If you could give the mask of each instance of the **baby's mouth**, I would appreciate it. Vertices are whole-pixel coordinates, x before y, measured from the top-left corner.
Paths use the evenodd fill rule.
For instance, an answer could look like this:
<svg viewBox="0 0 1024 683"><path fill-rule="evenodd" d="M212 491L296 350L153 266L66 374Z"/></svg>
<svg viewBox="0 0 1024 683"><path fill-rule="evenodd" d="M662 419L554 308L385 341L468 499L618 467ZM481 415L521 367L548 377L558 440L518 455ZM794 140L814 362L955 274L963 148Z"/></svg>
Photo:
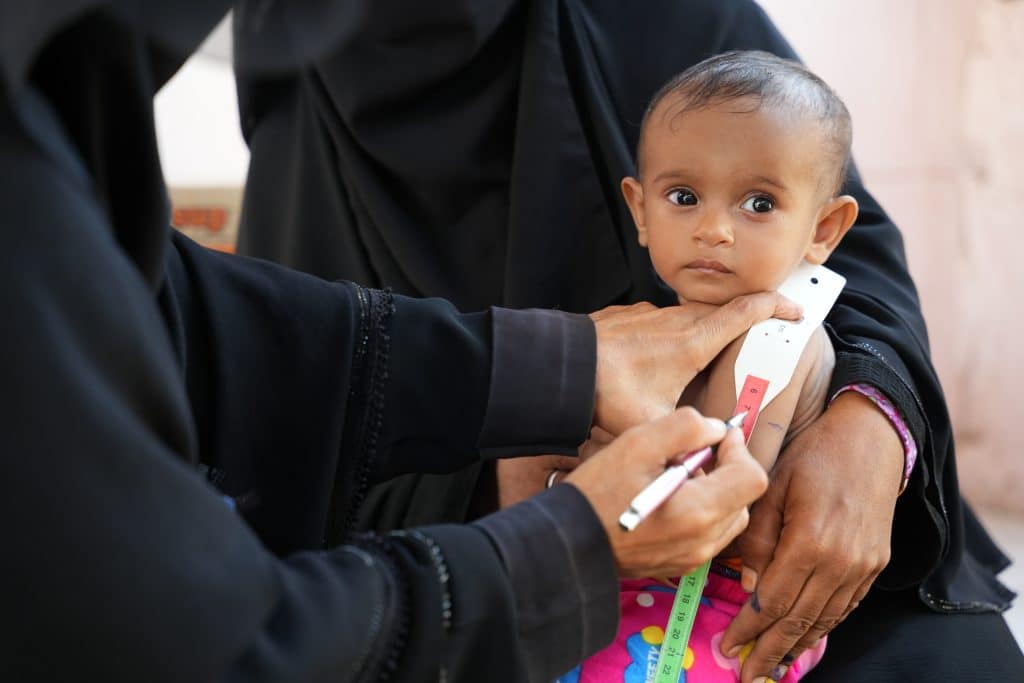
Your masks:
<svg viewBox="0 0 1024 683"><path fill-rule="evenodd" d="M688 263L685 267L688 269L697 270L703 272L728 274L733 272L731 270L719 262L710 260L699 259Z"/></svg>

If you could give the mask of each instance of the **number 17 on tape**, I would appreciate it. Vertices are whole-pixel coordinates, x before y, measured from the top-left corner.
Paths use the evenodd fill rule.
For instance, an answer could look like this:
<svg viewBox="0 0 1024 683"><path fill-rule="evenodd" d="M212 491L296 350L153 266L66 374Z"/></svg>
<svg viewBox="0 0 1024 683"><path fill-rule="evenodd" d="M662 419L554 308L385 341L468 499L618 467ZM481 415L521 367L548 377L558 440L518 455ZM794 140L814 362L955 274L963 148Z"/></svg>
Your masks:
<svg viewBox="0 0 1024 683"><path fill-rule="evenodd" d="M702 592L709 572L710 562L706 562L681 580L672 607L672 614L658 658L654 683L677 683L682 669L685 653L694 623Z"/></svg>
<svg viewBox="0 0 1024 683"><path fill-rule="evenodd" d="M678 683L685 656L685 652L694 624L701 596L710 568L710 560L682 579L677 589L665 635L658 658L654 683ZM746 376L738 392L738 399L734 414L746 411L748 415L743 424L744 442L748 441L770 385L768 380L751 374Z"/></svg>

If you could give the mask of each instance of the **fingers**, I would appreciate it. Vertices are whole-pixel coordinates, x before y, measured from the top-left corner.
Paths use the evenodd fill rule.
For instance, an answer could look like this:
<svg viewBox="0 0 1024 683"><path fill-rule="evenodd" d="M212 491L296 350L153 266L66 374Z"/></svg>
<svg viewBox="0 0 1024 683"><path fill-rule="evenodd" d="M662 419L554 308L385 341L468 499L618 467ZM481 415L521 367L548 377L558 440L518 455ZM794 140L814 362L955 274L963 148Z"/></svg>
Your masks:
<svg viewBox="0 0 1024 683"><path fill-rule="evenodd" d="M857 608L864 599L875 581L881 572L881 569L864 580L852 597L850 602L846 608L839 623L845 620L853 610Z"/></svg>
<svg viewBox="0 0 1024 683"><path fill-rule="evenodd" d="M578 449L578 458L580 462L585 461L594 456L606 447L608 443L596 441L592 439L587 439Z"/></svg>
<svg viewBox="0 0 1024 683"><path fill-rule="evenodd" d="M772 497L781 487L774 482L768 493L752 510L750 525L738 542L744 565L748 563L758 576L756 590L725 631L720 649L725 653L753 640L787 614L796 602L817 565L817 555L811 544L814 535L787 536L780 535L782 514Z"/></svg>
<svg viewBox="0 0 1024 683"><path fill-rule="evenodd" d="M684 407L652 422L632 429L623 436L631 436L631 442L640 453L649 458L651 463L657 466L659 472L680 453L696 450L720 441L726 436L726 426L722 421L715 418L707 418L691 407Z"/></svg>
<svg viewBox="0 0 1024 683"><path fill-rule="evenodd" d="M856 568L852 568L845 573L845 580L837 582L835 575L829 580L827 572L821 572L822 591L827 594L830 590L835 592L827 601L814 624L797 642L791 650L791 654L798 654L813 646L823 637L844 621L863 599L879 574L880 570L873 572L866 578L862 579L863 573ZM819 583L817 577L813 583Z"/></svg>
<svg viewBox="0 0 1024 683"><path fill-rule="evenodd" d="M746 507L742 507L734 516L731 522L719 537L717 542L709 555L709 559L713 557L719 556L729 543L745 529L749 521L749 514Z"/></svg>
<svg viewBox="0 0 1024 683"><path fill-rule="evenodd" d="M551 456L548 456L546 464L548 469L555 469L568 472L579 466L581 462L579 457L558 455Z"/></svg>
<svg viewBox="0 0 1024 683"><path fill-rule="evenodd" d="M722 640L722 651L727 654L746 642L756 639L756 644L744 663L742 680L748 681L758 675L769 675L779 665L786 666L803 651L813 646L846 618L852 609L866 594L878 572L874 572L865 581L860 566L823 561L823 555L829 552L806 541L798 544L781 545L773 562L764 573L750 599L731 624Z"/></svg>
<svg viewBox="0 0 1024 683"><path fill-rule="evenodd" d="M802 309L796 304L776 293L761 293L739 297L709 314L696 323L702 328L704 349L713 358L729 343L747 331L752 325L772 317L777 317L789 320L798 320L802 314Z"/></svg>
<svg viewBox="0 0 1024 683"><path fill-rule="evenodd" d="M649 551L645 558L644 566L635 568L625 576L684 576L720 553L736 535L742 532L746 525L748 517L745 507L721 517L707 528L702 528L699 539L685 538L686 543L678 543L674 552L664 554L661 558Z"/></svg>
<svg viewBox="0 0 1024 683"><path fill-rule="evenodd" d="M801 305L776 292L772 292L775 299L775 306L774 310L768 317L776 318L785 320L796 321L802 319L803 314L803 310Z"/></svg>
<svg viewBox="0 0 1024 683"><path fill-rule="evenodd" d="M760 675L770 674L779 665L786 666L803 651L813 646L824 636L842 621L848 605L859 588L859 584L841 584L837 591L835 578L822 574L813 575L791 609L759 637L744 663L742 680L748 681ZM772 606L762 605L762 611L772 610Z"/></svg>
<svg viewBox="0 0 1024 683"><path fill-rule="evenodd" d="M755 638L756 642L744 664L741 680L748 682L759 676L777 677L778 668L788 666L801 651L820 642L820 637L843 621L861 601L889 558L893 502L890 483L899 475L886 459L893 449L892 464L898 467L900 453L881 422L878 431L872 428L874 413L863 414L861 402L851 399L833 406L789 445L774 469L772 489L754 506L749 527L738 543L745 562L754 571L746 572L747 587L757 572L757 589L723 636L722 649L725 654ZM782 530L773 556L768 548ZM873 432L880 431L886 440L875 439Z"/></svg>
<svg viewBox="0 0 1024 683"><path fill-rule="evenodd" d="M717 464L714 470L701 480L702 487L709 496L727 501L730 506L745 507L757 500L765 491L768 483L767 476L761 466L750 454L743 441L743 432L739 429L730 429L717 448Z"/></svg>
<svg viewBox="0 0 1024 683"><path fill-rule="evenodd" d="M618 433L633 425L660 417L672 411L683 388L719 354L725 346L749 328L751 324L775 314L794 318L800 309L773 293L763 293L739 298L720 308L693 303L659 309L646 302L626 307L610 307L592 314L597 340L597 359L594 422L612 433Z"/></svg>
<svg viewBox="0 0 1024 683"><path fill-rule="evenodd" d="M507 507L543 491L549 482L548 478L552 472L563 472L549 481L552 485L565 476L564 472L575 468L579 463L577 458L557 455L546 455L504 459L499 459L495 465L495 473L497 480L497 493L499 507Z"/></svg>
<svg viewBox="0 0 1024 683"><path fill-rule="evenodd" d="M827 598L814 623L788 650L789 655L797 656L805 650L813 646L823 637L842 622L848 612L848 607L859 589L859 584L852 582L842 586ZM834 590L834 586L824 585L823 590L826 594ZM817 579L812 583L818 583Z"/></svg>
<svg viewBox="0 0 1024 683"><path fill-rule="evenodd" d="M759 636L780 620L788 616L816 566L817 556L811 548L805 547L796 548L791 536L781 536L772 563L758 572L760 577L757 586L750 599L727 629L722 641L721 650L725 655ZM802 632L795 635L791 644L795 643ZM811 617L817 618L817 611ZM784 656L788 650L778 656Z"/></svg>
<svg viewBox="0 0 1024 683"><path fill-rule="evenodd" d="M630 429L577 467L567 479L574 484L588 497L603 520L616 518L635 495L664 471L666 464L680 453L695 450L719 441L727 430L721 420L705 418L692 408L683 408L656 420ZM617 523L608 526L617 528Z"/></svg>
<svg viewBox="0 0 1024 683"><path fill-rule="evenodd" d="M664 418L628 431L599 453L579 466L566 480L578 487L591 502L605 526L621 573L625 575L676 575L709 559L745 528L748 518L747 505L764 491L767 481L763 469L746 450L740 430L730 430L723 440L725 426L719 420L703 418L693 408L683 408ZM694 450L720 440L719 465L709 474L687 482L634 531L627 533L618 527L617 519L633 497L656 477L681 452Z"/></svg>
<svg viewBox="0 0 1024 683"><path fill-rule="evenodd" d="M762 574L771 562L781 534L783 525L784 499L785 486L775 479L773 484L763 496L752 505L750 516L750 522L745 532L737 541L739 552L746 570L748 584ZM743 586L749 592L753 590L754 584Z"/></svg>
<svg viewBox="0 0 1024 683"><path fill-rule="evenodd" d="M689 342L685 349L688 362L686 366L694 372L702 371L730 343L749 330L752 325L767 319L777 314L788 319L798 319L801 309L776 293L761 293L737 298L697 320L690 320Z"/></svg>
<svg viewBox="0 0 1024 683"><path fill-rule="evenodd" d="M749 518L747 506L763 492L767 484L763 469L745 449L740 430L731 430L719 446L719 465L709 474L689 481L655 513L647 524L675 531L674 540L667 545L664 540L646 541L649 545L647 560L656 565L658 575L668 575L687 571L715 556L745 528Z"/></svg>
<svg viewBox="0 0 1024 683"><path fill-rule="evenodd" d="M639 302L631 305L612 305L591 313L588 315L592 320L596 322L600 320L631 314L635 314L649 311L657 309L654 305L648 302Z"/></svg>

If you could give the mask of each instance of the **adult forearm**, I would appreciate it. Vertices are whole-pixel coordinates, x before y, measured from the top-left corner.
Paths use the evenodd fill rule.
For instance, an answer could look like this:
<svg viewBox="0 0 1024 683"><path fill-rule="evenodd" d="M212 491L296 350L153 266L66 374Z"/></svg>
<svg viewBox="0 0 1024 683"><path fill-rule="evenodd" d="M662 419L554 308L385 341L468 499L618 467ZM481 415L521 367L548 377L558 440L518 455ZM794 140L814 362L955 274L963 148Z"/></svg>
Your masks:
<svg viewBox="0 0 1024 683"><path fill-rule="evenodd" d="M953 476L951 428L940 384L930 360L926 329L913 282L909 274L900 233L870 195L863 189L855 172L847 188L856 195L863 209L857 223L827 264L848 278L847 286L828 322L838 354L832 389L855 383L867 383L879 389L895 406L914 439L918 457L906 490L897 502L892 535L892 558L878 584L895 587L918 584L937 567L948 540L951 522L943 501Z"/></svg>

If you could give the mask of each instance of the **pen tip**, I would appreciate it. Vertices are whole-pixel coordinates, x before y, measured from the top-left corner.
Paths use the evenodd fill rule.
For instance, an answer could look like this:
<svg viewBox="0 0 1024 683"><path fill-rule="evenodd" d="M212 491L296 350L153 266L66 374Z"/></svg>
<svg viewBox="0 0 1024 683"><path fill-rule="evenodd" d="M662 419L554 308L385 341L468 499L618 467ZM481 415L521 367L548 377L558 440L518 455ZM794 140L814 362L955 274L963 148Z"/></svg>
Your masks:
<svg viewBox="0 0 1024 683"><path fill-rule="evenodd" d="M728 426L738 428L742 427L744 423L749 411L743 411L733 416L727 423Z"/></svg>

